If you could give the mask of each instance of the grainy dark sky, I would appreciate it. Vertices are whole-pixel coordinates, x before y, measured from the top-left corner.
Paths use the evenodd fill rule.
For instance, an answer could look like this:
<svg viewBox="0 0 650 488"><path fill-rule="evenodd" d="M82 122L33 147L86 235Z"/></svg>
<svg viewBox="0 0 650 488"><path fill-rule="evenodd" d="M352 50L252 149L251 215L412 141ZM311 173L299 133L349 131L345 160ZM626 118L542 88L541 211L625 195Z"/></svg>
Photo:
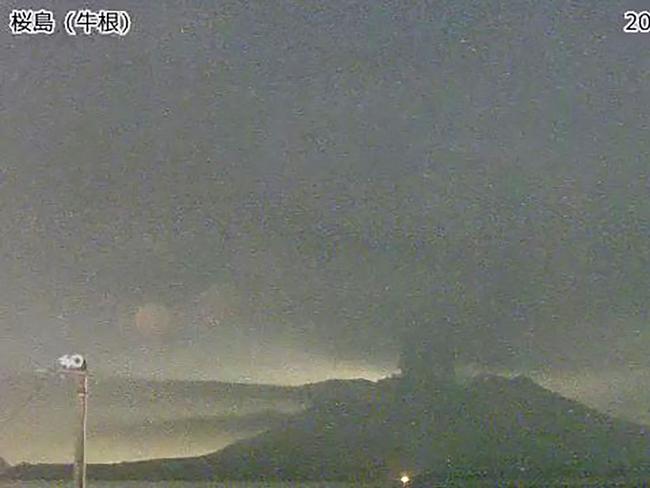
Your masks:
<svg viewBox="0 0 650 488"><path fill-rule="evenodd" d="M650 234L649 166L650 34L623 35L623 12L644 2L498 1L207 1L110 2L132 13L133 27L127 37L12 36L4 20L0 36L0 367L8 371L47 366L63 352L85 352L97 373L166 378L192 378L297 383L331 377L379 377L395 370L405 324L413 319L421 334L456 350L459 364L547 374L554 382L568 374L585 374L602 386L610 375L647 372ZM0 12L6 21L11 7L52 8L60 21L74 1L2 2ZM83 4L98 9L106 5L94 0Z"/></svg>

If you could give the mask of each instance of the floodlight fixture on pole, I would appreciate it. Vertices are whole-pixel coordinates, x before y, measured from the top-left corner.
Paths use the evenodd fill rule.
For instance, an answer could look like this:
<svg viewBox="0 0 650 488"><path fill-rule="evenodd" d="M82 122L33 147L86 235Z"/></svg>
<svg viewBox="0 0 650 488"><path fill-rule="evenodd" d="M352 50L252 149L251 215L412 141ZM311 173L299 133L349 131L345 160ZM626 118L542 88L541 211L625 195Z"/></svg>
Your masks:
<svg viewBox="0 0 650 488"><path fill-rule="evenodd" d="M73 488L86 488L86 443L87 421L88 377L88 371L86 359L82 355L76 354L71 355L65 355L59 358L58 362L61 367L62 372L76 376L77 380L77 393L79 401L79 424L75 448L75 454L73 474L74 481Z"/></svg>

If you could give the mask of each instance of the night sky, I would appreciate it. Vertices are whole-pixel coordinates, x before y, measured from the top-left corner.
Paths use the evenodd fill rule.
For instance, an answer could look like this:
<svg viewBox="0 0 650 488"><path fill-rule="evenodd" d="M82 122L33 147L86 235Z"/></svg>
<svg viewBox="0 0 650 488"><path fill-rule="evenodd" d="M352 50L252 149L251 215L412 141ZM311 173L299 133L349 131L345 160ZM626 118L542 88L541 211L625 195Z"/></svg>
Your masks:
<svg viewBox="0 0 650 488"><path fill-rule="evenodd" d="M61 22L66 10L82 6L73 1L0 2L0 332L0 370L5 377L52 366L56 357L69 352L85 353L95 375L165 380L210 380L296 384L330 378L379 378L395 372L407 336L420 338L435 351L452 350L459 370L524 373L565 394L647 424L650 396L650 262L650 34L623 34L623 12L645 2L327 0L110 2L110 8L129 10L134 24L128 36L12 36L7 25L11 8L52 8ZM83 4L99 10L106 3L93 0Z"/></svg>

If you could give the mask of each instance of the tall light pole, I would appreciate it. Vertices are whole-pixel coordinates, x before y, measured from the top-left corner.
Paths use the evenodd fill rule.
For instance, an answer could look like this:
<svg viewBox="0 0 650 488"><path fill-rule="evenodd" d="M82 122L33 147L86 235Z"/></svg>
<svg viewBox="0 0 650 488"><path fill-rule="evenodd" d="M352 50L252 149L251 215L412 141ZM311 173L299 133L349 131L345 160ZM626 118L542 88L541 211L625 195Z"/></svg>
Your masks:
<svg viewBox="0 0 650 488"><path fill-rule="evenodd" d="M58 361L61 366L64 373L74 375L77 380L77 392L79 403L79 422L75 450L74 469L73 467L74 488L86 488L86 446L88 391L88 374L87 363L84 357L78 354L61 356Z"/></svg>

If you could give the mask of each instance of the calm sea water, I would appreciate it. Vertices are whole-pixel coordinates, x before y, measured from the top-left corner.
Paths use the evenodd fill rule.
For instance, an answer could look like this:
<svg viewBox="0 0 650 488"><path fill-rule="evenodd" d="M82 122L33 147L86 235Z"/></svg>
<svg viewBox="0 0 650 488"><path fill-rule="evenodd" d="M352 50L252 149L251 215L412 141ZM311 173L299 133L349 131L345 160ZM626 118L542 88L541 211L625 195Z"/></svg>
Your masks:
<svg viewBox="0 0 650 488"><path fill-rule="evenodd" d="M342 483L328 483L324 482L318 483L261 483L239 482L210 483L206 482L197 483L175 482L108 482L90 481L87 488L351 488L354 486L361 488L359 485L354 485ZM0 482L0 488L72 488L72 483L56 482ZM367 488L374 488L378 485L368 485Z"/></svg>

